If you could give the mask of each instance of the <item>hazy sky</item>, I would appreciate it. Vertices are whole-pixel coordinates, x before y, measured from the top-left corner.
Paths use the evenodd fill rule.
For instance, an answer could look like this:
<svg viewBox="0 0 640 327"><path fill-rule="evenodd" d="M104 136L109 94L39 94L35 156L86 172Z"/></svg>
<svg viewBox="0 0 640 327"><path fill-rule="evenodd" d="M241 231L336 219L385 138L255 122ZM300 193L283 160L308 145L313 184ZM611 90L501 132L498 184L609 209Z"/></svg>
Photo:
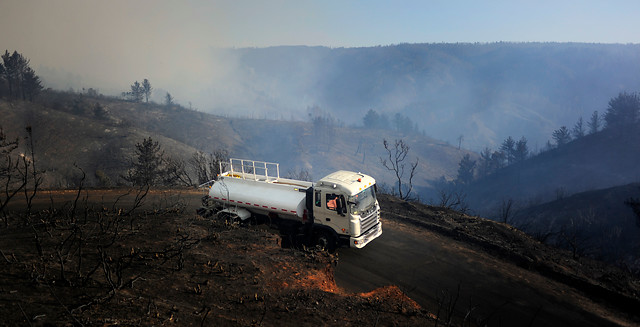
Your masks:
<svg viewBox="0 0 640 327"><path fill-rule="evenodd" d="M60 75L66 74L76 81L74 87L94 87L106 91L126 88L135 80L149 78L156 87L172 90L179 94L176 98L194 96L176 89L180 84L201 82L225 68L220 63L212 62L209 51L214 47L260 47L280 45L321 45L333 47L350 47L384 45L403 43L452 42L537 41L619 43L640 43L640 0L579 1L479 1L389 1L275 0L253 1L134 1L0 0L0 49L17 50L29 58L37 73L57 80L48 82L60 87Z"/></svg>

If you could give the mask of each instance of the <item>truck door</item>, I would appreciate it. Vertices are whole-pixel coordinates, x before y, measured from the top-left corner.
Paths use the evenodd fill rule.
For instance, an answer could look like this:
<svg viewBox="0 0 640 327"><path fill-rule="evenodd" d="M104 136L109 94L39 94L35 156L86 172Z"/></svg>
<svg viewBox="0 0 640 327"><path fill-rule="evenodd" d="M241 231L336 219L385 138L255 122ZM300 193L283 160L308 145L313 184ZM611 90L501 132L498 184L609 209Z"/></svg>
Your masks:
<svg viewBox="0 0 640 327"><path fill-rule="evenodd" d="M330 227L335 230L339 234L348 234L349 222L347 215L347 208L344 195L330 192L325 192L322 196L316 198L316 206L320 205L320 210L317 211L316 216L316 222L317 222ZM322 199L324 201L317 202L318 198ZM317 221L321 219L321 223Z"/></svg>

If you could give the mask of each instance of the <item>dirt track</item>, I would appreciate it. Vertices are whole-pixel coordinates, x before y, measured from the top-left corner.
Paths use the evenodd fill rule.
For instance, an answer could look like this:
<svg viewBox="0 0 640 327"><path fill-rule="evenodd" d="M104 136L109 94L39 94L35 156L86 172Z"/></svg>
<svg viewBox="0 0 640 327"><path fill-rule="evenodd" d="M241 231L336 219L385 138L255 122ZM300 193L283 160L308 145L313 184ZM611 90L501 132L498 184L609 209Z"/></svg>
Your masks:
<svg viewBox="0 0 640 327"><path fill-rule="evenodd" d="M467 245L429 231L386 220L383 230L383 235L363 249L340 249L339 254L340 260L336 270L336 283L348 291L361 292L391 284L399 286L401 290L424 307L437 310L444 301L441 311L449 304L454 302L460 287L459 296L455 306L456 316L463 317L471 310L470 316L475 320L487 318L490 326L602 326L635 325L619 318L612 312L589 299L576 290L473 249Z"/></svg>

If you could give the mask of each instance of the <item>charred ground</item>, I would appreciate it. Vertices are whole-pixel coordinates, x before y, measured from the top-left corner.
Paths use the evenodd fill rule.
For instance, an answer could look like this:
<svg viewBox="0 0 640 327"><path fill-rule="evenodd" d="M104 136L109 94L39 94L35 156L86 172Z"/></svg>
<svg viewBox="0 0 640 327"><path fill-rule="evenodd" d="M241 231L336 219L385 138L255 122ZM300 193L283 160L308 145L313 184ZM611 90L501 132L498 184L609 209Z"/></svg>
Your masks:
<svg viewBox="0 0 640 327"><path fill-rule="evenodd" d="M333 274L341 253L329 254L308 249L283 249L277 230L267 225L243 227L194 215L199 193L191 191L166 190L149 193L146 205L127 215L135 193L119 198L123 192L119 190L81 192L78 202L75 192L43 192L28 219L17 201L6 225L1 228L0 311L4 325L116 325L261 325L417 325L446 324L452 315L441 307L420 306L392 285L364 293L350 293L336 286ZM625 325L639 324L640 320L633 310L638 305L639 281L628 274L593 261L571 259L569 255L543 245L509 226L443 209L401 201L396 198L381 196L384 219L417 231L424 228L487 253L505 262L511 262L574 287L596 301L606 303L618 316L613 320ZM450 320L472 325L483 325L483 319L471 321L462 316Z"/></svg>
<svg viewBox="0 0 640 327"><path fill-rule="evenodd" d="M133 195L120 199L121 208L108 201L118 197L113 191L92 191L81 196L82 208L73 213L73 202L56 202L60 199L74 197L73 192L52 192L53 206L38 211L27 219L21 211L15 211L1 229L0 306L1 325L163 325L176 323L180 325L289 325L349 324L421 325L431 320L429 313L392 286L362 294L349 294L337 287L333 279L333 269L338 261L338 256L309 249L283 249L277 230L265 225L243 227L194 215L195 207L186 203L199 196L192 193L185 197L174 191L154 192L148 198L162 205L125 215ZM46 206L50 199L43 198L38 205Z"/></svg>

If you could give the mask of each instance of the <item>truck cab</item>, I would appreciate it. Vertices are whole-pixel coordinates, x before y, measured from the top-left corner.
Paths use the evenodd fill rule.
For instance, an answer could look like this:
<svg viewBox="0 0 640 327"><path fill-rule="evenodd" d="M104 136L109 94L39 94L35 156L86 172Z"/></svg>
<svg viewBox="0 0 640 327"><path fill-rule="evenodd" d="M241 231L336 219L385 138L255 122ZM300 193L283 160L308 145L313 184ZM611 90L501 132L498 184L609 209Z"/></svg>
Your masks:
<svg viewBox="0 0 640 327"><path fill-rule="evenodd" d="M380 221L379 206L375 192L375 181L372 177L359 173L347 171L337 171L321 179L313 187L313 208L314 224L321 225L334 231L339 243L351 247L362 248L369 242L382 234L382 227Z"/></svg>

